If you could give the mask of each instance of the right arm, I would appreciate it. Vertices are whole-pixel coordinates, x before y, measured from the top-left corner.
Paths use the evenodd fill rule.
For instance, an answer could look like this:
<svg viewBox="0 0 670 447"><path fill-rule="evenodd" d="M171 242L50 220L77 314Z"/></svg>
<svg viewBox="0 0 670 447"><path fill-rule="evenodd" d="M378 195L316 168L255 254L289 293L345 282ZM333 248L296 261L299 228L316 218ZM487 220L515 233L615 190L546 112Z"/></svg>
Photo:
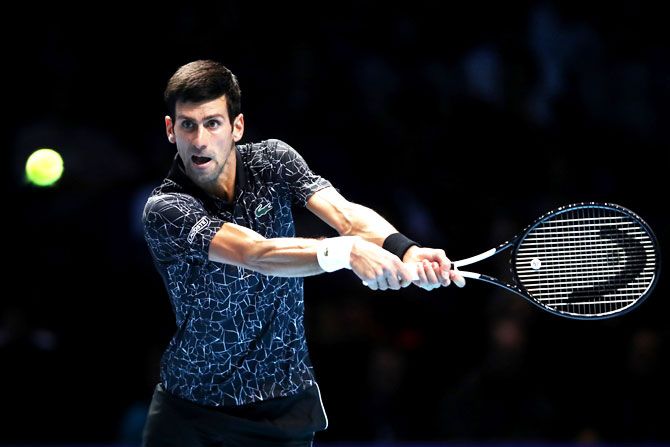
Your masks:
<svg viewBox="0 0 670 447"><path fill-rule="evenodd" d="M170 262L178 258L189 258L193 260L208 260L242 267L268 275L281 276L309 276L323 272L317 261L317 249L318 243L317 239L283 238L267 239L251 229L221 220L207 213L201 203L190 195L177 193L152 196L146 204L143 217L146 239L155 258L160 262Z"/></svg>
<svg viewBox="0 0 670 447"><path fill-rule="evenodd" d="M208 257L212 261L239 266L267 275L287 277L299 277L315 275L325 272L318 264L316 252L318 240L314 239L287 237L268 239L248 228L232 223L225 223L210 242Z"/></svg>
<svg viewBox="0 0 670 447"><path fill-rule="evenodd" d="M319 262L319 255L323 261L324 247L333 247L331 254L340 252L341 257L331 256L329 260L340 259L339 267L351 268L352 257L350 252L343 256L339 238L332 238L323 240L291 237L267 238L248 228L232 223L228 223L206 213L200 202L186 194L166 194L150 198L145 207L143 218L145 237L156 260L160 262L169 262L176 258L186 257L224 263L242 267L270 276L299 277L319 274L326 271ZM377 246L359 237L346 239L351 245L355 244L358 255L354 261L354 272L364 281L377 282L377 273L390 276L392 272L404 267L397 257ZM397 278L387 286L395 289L400 287ZM362 262L363 255L372 263ZM381 262L383 269L369 268L378 266ZM331 272L332 263L325 263Z"/></svg>

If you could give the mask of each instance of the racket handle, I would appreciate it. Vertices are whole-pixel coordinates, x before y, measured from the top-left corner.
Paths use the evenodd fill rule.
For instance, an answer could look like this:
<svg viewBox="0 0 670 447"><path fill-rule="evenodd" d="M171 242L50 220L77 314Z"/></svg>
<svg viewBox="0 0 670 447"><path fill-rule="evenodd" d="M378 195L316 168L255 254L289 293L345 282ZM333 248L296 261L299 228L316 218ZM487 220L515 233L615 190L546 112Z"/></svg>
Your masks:
<svg viewBox="0 0 670 447"><path fill-rule="evenodd" d="M496 248L491 249L486 251L475 256L457 261L452 263L452 268L456 268L462 266L472 264L492 256L496 253Z"/></svg>
<svg viewBox="0 0 670 447"><path fill-rule="evenodd" d="M481 275L477 273L466 271L462 271L458 269L454 262L452 264L452 270L456 270L462 277L467 278L479 279ZM411 280L414 281L419 280L418 272L415 265L414 267L410 264L407 265L411 270Z"/></svg>
<svg viewBox="0 0 670 447"><path fill-rule="evenodd" d="M458 270L458 272L462 277L466 278L479 279L481 276L481 274L468 271L464 271Z"/></svg>

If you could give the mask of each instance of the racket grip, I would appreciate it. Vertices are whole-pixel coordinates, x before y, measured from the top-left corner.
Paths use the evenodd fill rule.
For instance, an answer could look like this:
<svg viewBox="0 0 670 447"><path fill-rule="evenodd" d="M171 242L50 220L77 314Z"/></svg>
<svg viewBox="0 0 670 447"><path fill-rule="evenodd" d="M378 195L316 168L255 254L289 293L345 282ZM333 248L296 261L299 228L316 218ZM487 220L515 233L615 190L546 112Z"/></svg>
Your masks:
<svg viewBox="0 0 670 447"><path fill-rule="evenodd" d="M476 273L466 271L462 271L458 269L456 265L452 263L451 269L457 271L462 277L467 278L473 278L478 279L481 275ZM407 264L411 271L411 280L414 281L419 280L419 276L417 270L417 264Z"/></svg>

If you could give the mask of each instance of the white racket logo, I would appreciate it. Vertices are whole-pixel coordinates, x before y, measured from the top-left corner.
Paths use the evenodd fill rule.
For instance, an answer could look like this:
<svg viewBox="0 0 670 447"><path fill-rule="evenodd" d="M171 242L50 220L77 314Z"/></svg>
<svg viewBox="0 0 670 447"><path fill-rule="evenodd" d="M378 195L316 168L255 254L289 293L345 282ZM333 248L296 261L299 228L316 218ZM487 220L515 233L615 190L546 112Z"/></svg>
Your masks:
<svg viewBox="0 0 670 447"><path fill-rule="evenodd" d="M539 258L534 258L530 261L530 265L533 270L539 270L541 267L541 262Z"/></svg>

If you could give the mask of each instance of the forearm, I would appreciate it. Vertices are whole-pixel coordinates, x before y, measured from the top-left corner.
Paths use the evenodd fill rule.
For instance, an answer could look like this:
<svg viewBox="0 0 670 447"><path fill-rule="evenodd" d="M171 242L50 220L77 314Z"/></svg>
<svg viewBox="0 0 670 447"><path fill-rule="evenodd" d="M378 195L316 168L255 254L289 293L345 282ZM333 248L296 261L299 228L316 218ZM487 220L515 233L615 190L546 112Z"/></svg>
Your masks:
<svg viewBox="0 0 670 447"><path fill-rule="evenodd" d="M312 197L307 205L309 209L338 232L342 236L358 236L377 245L381 246L385 238L396 231L392 225L376 212L369 208L346 200L333 187L318 192Z"/></svg>
<svg viewBox="0 0 670 447"><path fill-rule="evenodd" d="M302 277L316 275L324 272L317 262L316 249L318 240L314 239L294 238L273 238L255 242L250 248L247 254L247 268L257 271L266 275L286 277Z"/></svg>
<svg viewBox="0 0 670 447"><path fill-rule="evenodd" d="M362 205L351 203L350 204L345 221L348 223L340 234L343 235L355 235L381 246L387 236L398 231L389 222L373 210Z"/></svg>
<svg viewBox="0 0 670 447"><path fill-rule="evenodd" d="M384 290L388 287L393 289L406 286L418 274L419 278L418 285L429 290L437 286L449 284L450 264L443 250L439 250L420 247L416 242L401 234L385 219L369 208L347 201L333 186L314 193L307 203L307 208L343 236L348 235L358 236L365 240L355 244L351 252L351 268L370 288ZM402 282L398 283L397 277L403 277ZM403 263L412 264L411 268ZM458 276L462 284L462 278Z"/></svg>
<svg viewBox="0 0 670 447"><path fill-rule="evenodd" d="M239 266L262 273L266 275L288 277L302 277L323 273L323 269L319 265L317 260L316 251L318 240L301 238L276 238L266 239L259 234L247 228L230 223L224 225L217 233L209 245L209 260Z"/></svg>

